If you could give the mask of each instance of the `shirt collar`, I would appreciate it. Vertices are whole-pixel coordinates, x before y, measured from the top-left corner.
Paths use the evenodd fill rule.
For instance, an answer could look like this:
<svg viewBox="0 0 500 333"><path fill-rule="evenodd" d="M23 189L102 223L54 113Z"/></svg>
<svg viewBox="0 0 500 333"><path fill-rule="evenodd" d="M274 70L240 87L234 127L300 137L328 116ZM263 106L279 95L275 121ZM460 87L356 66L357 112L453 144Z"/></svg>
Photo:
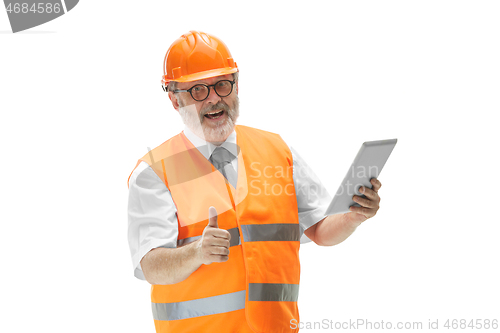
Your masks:
<svg viewBox="0 0 500 333"><path fill-rule="evenodd" d="M206 141L195 134L186 126L185 126L183 131L188 140L200 151L207 160L209 159L213 151L217 146L211 143ZM225 148L235 156L238 156L236 145L236 131L233 129L232 133L228 137L221 145L221 146Z"/></svg>

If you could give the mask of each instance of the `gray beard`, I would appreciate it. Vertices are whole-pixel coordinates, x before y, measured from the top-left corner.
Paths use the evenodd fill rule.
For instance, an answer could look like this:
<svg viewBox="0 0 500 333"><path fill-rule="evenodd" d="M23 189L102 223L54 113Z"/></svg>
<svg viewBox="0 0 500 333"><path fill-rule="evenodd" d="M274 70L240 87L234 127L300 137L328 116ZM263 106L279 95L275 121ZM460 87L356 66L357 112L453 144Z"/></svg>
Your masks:
<svg viewBox="0 0 500 333"><path fill-rule="evenodd" d="M202 109L199 115L194 105L180 105L179 112L181 116L183 123L195 134L206 141L214 143L222 143L233 130L239 115L239 99L237 95L235 101L232 107L226 104L221 105L220 102L208 108ZM210 128L204 125L205 118L203 115L207 112L215 111L223 106L228 115L227 120L221 120L215 128Z"/></svg>

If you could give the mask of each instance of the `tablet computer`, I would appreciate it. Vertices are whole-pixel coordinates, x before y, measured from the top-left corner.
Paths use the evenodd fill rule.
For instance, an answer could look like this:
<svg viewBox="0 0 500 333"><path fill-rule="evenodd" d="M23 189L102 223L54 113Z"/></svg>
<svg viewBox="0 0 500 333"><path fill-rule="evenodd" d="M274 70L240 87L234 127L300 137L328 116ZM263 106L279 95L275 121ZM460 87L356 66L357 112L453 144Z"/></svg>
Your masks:
<svg viewBox="0 0 500 333"><path fill-rule="evenodd" d="M340 186L326 211L324 215L340 214L350 212L349 207L353 205L359 207L361 206L353 201L352 197L356 195L367 198L357 190L362 186L372 188L370 181L373 178L378 178L382 169L384 166L397 142L397 139L390 139L388 140L370 141L364 142L360 149Z"/></svg>

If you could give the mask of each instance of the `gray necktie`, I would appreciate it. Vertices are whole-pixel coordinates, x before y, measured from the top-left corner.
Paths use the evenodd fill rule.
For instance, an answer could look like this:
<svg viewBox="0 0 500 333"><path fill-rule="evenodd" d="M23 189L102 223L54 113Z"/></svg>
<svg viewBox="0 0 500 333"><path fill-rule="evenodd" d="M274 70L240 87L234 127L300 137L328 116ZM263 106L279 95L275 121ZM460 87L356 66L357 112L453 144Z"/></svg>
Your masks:
<svg viewBox="0 0 500 333"><path fill-rule="evenodd" d="M237 179L237 175L232 165L231 166L231 161L236 157L226 149L223 147L217 147L212 153L210 158L210 162L220 171L233 187L236 188Z"/></svg>

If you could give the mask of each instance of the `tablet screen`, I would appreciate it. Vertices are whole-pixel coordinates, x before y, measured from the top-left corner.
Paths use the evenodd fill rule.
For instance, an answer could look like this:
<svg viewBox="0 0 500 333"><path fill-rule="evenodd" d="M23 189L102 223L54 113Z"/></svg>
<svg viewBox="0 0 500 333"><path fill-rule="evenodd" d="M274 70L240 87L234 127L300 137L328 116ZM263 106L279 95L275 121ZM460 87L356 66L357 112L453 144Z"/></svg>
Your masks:
<svg viewBox="0 0 500 333"><path fill-rule="evenodd" d="M362 186L372 188L372 184L370 183L370 179L379 177L381 171L384 166L397 142L397 139L388 139L390 140L369 141L363 143L345 177L337 191L333 199L325 213L325 215L341 214L350 212L349 207L353 205L360 207L360 205L354 202L351 198L355 195L366 197L357 190Z"/></svg>

